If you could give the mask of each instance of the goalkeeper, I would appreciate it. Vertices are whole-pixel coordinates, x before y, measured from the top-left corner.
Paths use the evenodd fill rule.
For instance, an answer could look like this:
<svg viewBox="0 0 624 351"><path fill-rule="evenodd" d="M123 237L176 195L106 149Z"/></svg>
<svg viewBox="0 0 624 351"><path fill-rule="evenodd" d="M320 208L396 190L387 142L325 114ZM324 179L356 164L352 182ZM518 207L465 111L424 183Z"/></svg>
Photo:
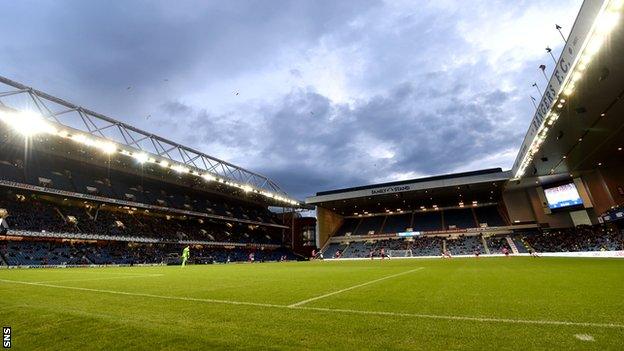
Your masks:
<svg viewBox="0 0 624 351"><path fill-rule="evenodd" d="M184 267L185 266L188 259L190 255L190 250L189 246L187 246L183 249L182 256L182 267Z"/></svg>

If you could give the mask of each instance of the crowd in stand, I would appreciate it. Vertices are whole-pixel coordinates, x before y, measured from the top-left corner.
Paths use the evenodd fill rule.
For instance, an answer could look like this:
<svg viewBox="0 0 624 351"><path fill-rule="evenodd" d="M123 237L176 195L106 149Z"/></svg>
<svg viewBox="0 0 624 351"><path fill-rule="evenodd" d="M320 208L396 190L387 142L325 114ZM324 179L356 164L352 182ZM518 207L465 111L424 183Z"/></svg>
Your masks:
<svg viewBox="0 0 624 351"><path fill-rule="evenodd" d="M157 180L163 171L159 166L155 171L143 166L143 171L151 176L138 176L122 172L111 167L104 167L91 164L87 165L58 156L37 151L30 154L27 162L24 161L24 150L5 144L0 157L0 180L3 180L58 190L103 197L112 199L128 201L154 206L206 213L222 216L266 223L277 223L276 219L267 208L250 203L203 192L180 185ZM119 163L121 159L114 159L113 163L122 170L126 165ZM165 177L172 180L179 176L168 170L174 174ZM6 137L0 128L0 142Z"/></svg>
<svg viewBox="0 0 624 351"><path fill-rule="evenodd" d="M599 251L624 250L622 236L622 232L614 229L601 226L579 226L574 228L544 231L543 233L530 235L524 235L520 237L522 241L533 249L539 252L566 252L589 251Z"/></svg>
<svg viewBox="0 0 624 351"><path fill-rule="evenodd" d="M74 242L36 241L2 241L0 245L0 260L11 266L76 265L143 264L179 264L179 255L183 247L178 244L143 244L118 242L96 243ZM251 252L255 261L271 261L294 260L299 259L291 251L281 248L275 249L226 248L193 245L191 249L191 263L206 264L248 261Z"/></svg>
<svg viewBox="0 0 624 351"><path fill-rule="evenodd" d="M8 215L6 220L11 229L40 232L41 231L61 233L78 233L133 237L155 238L165 241L189 240L265 244L279 244L281 240L281 229L265 226L251 225L234 221L227 222L205 218L198 218L183 216L173 216L165 214L120 208L116 206L103 206L95 204L91 206L85 206L81 203L57 202L50 202L32 195L28 196L5 193L0 197L0 208L6 210Z"/></svg>
<svg viewBox="0 0 624 351"><path fill-rule="evenodd" d="M376 258L381 250L411 250L412 256L429 256L438 257L442 255L446 246L446 252L452 255L468 255L483 254L487 252L483 244L484 239L491 254L500 254L513 251L509 243L512 240L518 253L539 252L609 251L624 250L624 233L616 229L599 225L597 226L581 226L566 229L542 231L536 230L530 233L487 237L483 239L480 235L461 235L457 237L425 236L416 237L410 240L402 238L362 241L355 241L348 243L332 243L326 247L324 258L333 258L338 250L343 258L369 258L372 252Z"/></svg>
<svg viewBox="0 0 624 351"><path fill-rule="evenodd" d="M492 236L487 238L487 243L489 250L491 254L502 254L504 250L505 249L509 250L509 245L507 240L505 236Z"/></svg>

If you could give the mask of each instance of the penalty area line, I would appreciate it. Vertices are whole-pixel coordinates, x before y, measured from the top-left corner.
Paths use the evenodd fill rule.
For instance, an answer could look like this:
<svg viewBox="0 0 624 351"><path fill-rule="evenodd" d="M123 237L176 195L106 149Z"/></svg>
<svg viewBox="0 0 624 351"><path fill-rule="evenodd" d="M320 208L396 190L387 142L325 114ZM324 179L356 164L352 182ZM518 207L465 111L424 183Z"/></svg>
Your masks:
<svg viewBox="0 0 624 351"><path fill-rule="evenodd" d="M340 313L358 315L382 316L439 320L462 321L489 323L497 323L562 326L570 326L624 329L624 324L606 323L582 322L547 320L536 320L483 317L457 316L391 312L365 310L296 306L249 302L226 300L187 297L125 292L120 291L99 289L76 287L10 280L0 279L0 282L7 283L80 291L102 293L114 295L141 297L170 300L186 301L219 304L250 306L288 310L294 310L311 311L329 313Z"/></svg>
<svg viewBox="0 0 624 351"><path fill-rule="evenodd" d="M424 267L421 267L414 269L395 274L390 275L366 282L342 289L325 294L304 300L288 305L288 307L298 307L313 301L319 300L325 298L345 292L362 287L382 281L400 276L424 269Z"/></svg>

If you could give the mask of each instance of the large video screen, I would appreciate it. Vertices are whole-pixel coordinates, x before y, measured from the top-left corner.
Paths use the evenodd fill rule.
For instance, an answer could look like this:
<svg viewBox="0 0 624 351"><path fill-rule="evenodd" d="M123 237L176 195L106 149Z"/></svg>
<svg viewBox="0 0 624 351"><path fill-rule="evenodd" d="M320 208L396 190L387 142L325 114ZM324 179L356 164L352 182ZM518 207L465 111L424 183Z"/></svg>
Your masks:
<svg viewBox="0 0 624 351"><path fill-rule="evenodd" d="M555 209L579 205L582 205L582 201L574 183L570 183L550 188L543 189L550 209Z"/></svg>

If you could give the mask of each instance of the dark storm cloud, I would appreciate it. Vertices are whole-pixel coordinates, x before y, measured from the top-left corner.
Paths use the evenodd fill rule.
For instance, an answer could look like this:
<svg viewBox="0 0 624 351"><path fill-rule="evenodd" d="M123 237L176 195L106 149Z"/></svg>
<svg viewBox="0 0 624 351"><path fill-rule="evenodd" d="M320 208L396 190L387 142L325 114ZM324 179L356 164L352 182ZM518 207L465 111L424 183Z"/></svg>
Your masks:
<svg viewBox="0 0 624 351"><path fill-rule="evenodd" d="M68 0L64 1L21 1L3 5L3 19L0 23L0 30L7 35L2 44L4 74L37 86L44 86L53 92L115 115L143 110L150 94L184 94L206 82L256 71L271 63L271 58L284 47L308 47L325 33L336 30L357 13L367 10L377 2L368 0L351 3L327 0L306 2L291 1L183 1L173 4L168 1L97 1ZM87 91L71 88L72 86L86 86Z"/></svg>
<svg viewBox="0 0 624 351"><path fill-rule="evenodd" d="M269 176L276 179L295 195L304 196L320 190L363 184L394 172L403 173L418 172L424 174L437 174L452 170L469 160L483 158L493 151L504 150L522 137L524 131L497 128L495 120L504 113L499 107L509 101L509 94L498 90L472 96L466 101L455 98L457 90L451 90L446 95L405 82L395 87L385 96L375 96L369 100L351 105L332 103L328 98L311 91L297 90L286 96L280 101L260 108L256 115L263 121L254 127L238 120L234 125L220 122L231 121L227 116L209 117L202 111L193 112L195 125L202 125L201 121L213 120L194 130L193 136L204 136L200 143L210 145L214 143L230 145L237 150L243 142L243 149L255 150L254 154L246 156ZM374 154L371 149L388 148L395 156L386 158ZM236 138L231 138L232 130L236 131ZM439 103L440 107L429 108ZM188 111L188 106L181 110Z"/></svg>
<svg viewBox="0 0 624 351"><path fill-rule="evenodd" d="M528 34L540 41L542 33L533 29L547 21L543 16L578 9L578 0L559 6L545 0L522 2L447 2L311 1L89 1L17 1L4 4L0 31L6 34L0 45L0 75L4 75L274 178L286 191L299 198L327 189L476 168L496 166L508 168L526 130L532 111L528 98L530 81L541 78L535 67L542 63L543 47L557 43L527 41Z"/></svg>

